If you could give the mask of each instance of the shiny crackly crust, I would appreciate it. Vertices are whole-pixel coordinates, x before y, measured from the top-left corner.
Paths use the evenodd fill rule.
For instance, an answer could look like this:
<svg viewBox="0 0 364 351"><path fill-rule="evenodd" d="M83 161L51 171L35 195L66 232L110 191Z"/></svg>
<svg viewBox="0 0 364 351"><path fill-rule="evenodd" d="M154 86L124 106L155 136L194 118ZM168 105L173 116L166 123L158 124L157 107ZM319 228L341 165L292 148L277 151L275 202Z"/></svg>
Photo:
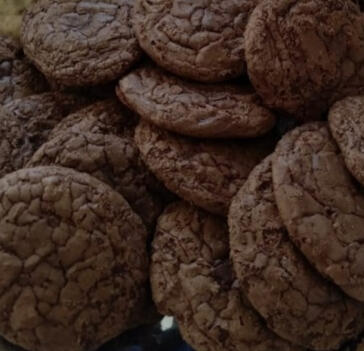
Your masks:
<svg viewBox="0 0 364 351"><path fill-rule="evenodd" d="M306 261L302 255L291 242L277 208L274 195L270 156L254 169L245 183L232 202L229 213L229 223L231 256L238 279L244 292L254 307L266 320L269 327L282 337L308 348L318 350L329 350L338 349L340 345L358 335L364 328L364 309L360 304L343 294L338 288L321 277Z"/></svg>
<svg viewBox="0 0 364 351"><path fill-rule="evenodd" d="M67 130L42 145L35 153L27 164L27 167L55 165L71 168L81 172L85 172L106 183L125 197L134 211L140 215L143 220L148 226L152 226L163 209L163 205L161 200L158 196L157 191L153 186L156 181L154 177L148 170L139 157L139 153L132 139L128 138L122 138L109 134L100 134L87 132L75 133L70 130Z"/></svg>
<svg viewBox="0 0 364 351"><path fill-rule="evenodd" d="M189 2L177 0L136 0L134 10L133 25L141 47L162 67L178 75L198 81L212 82L221 81L238 76L245 71L244 48L244 32L247 20L258 0L245 0L225 2L218 0L214 0L206 2Z"/></svg>
<svg viewBox="0 0 364 351"><path fill-rule="evenodd" d="M240 290L233 273L229 258L228 229L224 220L180 201L169 206L159 219L154 240L151 267L151 281L154 300L160 312L176 316L183 337L198 351L215 351L219 350L236 351L240 350L263 351L299 350L301 348L290 345L268 330L256 312L248 305L240 294Z"/></svg>
<svg viewBox="0 0 364 351"><path fill-rule="evenodd" d="M0 35L0 104L5 104L15 99L42 92L47 89L47 84L44 78L31 64L27 58L23 56L20 45L17 41L9 37Z"/></svg>
<svg viewBox="0 0 364 351"><path fill-rule="evenodd" d="M77 133L82 132L88 132L104 134L111 134L123 137L132 137L134 134L134 130L137 120L134 115L117 100L113 98L99 101L75 112L71 114L58 123L49 134L49 139L61 134L66 130L73 131Z"/></svg>
<svg viewBox="0 0 364 351"><path fill-rule="evenodd" d="M362 137L364 134L364 125L363 121L364 109L364 96L356 96L354 97L348 97L335 103L331 108L329 112L329 124L330 130L342 153L347 167L353 176L362 184L364 184L364 161L363 152L364 146Z"/></svg>
<svg viewBox="0 0 364 351"><path fill-rule="evenodd" d="M43 73L57 83L67 86L77 86L101 84L117 78L127 70L140 58L142 53L132 28L131 19L131 12L133 5L133 0L104 0L100 1L90 0L68 0L64 1L54 0L39 0L26 11L23 19L21 36L25 52Z"/></svg>
<svg viewBox="0 0 364 351"><path fill-rule="evenodd" d="M60 167L37 167L18 171L0 179L0 263L2 274L0 282L0 333L8 340L25 348L36 351L63 350L75 351L92 349L126 329L134 311L144 301L147 278L146 232L139 217L134 214L123 197L106 185L91 176Z"/></svg>
<svg viewBox="0 0 364 351"><path fill-rule="evenodd" d="M364 302L364 280L363 273L364 249L363 245L364 209L364 197L361 191L347 170L339 150L330 134L326 123L316 122L297 128L282 138L277 147L273 161L273 175L274 189L278 207L283 220L289 232L290 237L319 272L332 280L349 295Z"/></svg>
<svg viewBox="0 0 364 351"><path fill-rule="evenodd" d="M117 88L117 93L128 106L144 119L155 124L160 127L176 133L197 137L215 138L254 137L267 133L275 125L275 117L269 110L262 106L261 99L248 87L240 87L230 84L211 85L188 82L152 66L146 66L133 71L121 79Z"/></svg>
<svg viewBox="0 0 364 351"><path fill-rule="evenodd" d="M358 7L350 0L263 0L256 8L251 16L246 29L246 57L249 76L255 88L268 106L279 109L306 119L318 118L328 107L332 101L346 95L350 95L361 90L363 86L364 72L361 68L363 64L363 49L364 29L363 20Z"/></svg>
<svg viewBox="0 0 364 351"><path fill-rule="evenodd" d="M23 167L33 154L47 139L49 133L56 124L64 117L87 103L87 99L71 94L55 92L53 93L45 93L21 98L14 100L3 106L0 106L0 176L1 176Z"/></svg>
<svg viewBox="0 0 364 351"><path fill-rule="evenodd" d="M188 201L213 213L225 215L232 198L245 181L253 167L271 151L272 147L271 142L266 140L236 141L204 141L176 135L163 130L145 122L141 121L135 130L135 141L141 153L141 156L149 168L164 184L168 189Z"/></svg>

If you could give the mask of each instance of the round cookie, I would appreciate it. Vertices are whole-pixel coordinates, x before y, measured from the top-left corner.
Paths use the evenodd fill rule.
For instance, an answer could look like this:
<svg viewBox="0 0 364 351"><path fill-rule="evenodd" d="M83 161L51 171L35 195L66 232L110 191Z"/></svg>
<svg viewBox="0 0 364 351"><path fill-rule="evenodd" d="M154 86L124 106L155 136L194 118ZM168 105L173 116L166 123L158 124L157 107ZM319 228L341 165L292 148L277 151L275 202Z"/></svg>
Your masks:
<svg viewBox="0 0 364 351"><path fill-rule="evenodd" d="M363 119L364 111L364 96L357 96L353 97L348 97L334 104L329 111L329 125L331 132L341 151L348 169L355 178L362 184L364 184L364 161L363 150L364 144L362 138L364 134L364 123Z"/></svg>
<svg viewBox="0 0 364 351"><path fill-rule="evenodd" d="M64 1L52 0L40 0L32 4L26 12L23 19L21 36L25 53L45 75L56 83L66 86L74 86L95 85L107 82L118 78L140 59L142 53L132 28L131 19L131 12L134 1L130 0L68 0Z"/></svg>
<svg viewBox="0 0 364 351"><path fill-rule="evenodd" d="M248 138L263 135L273 128L275 121L275 116L267 109L263 107L260 98L248 87L241 87L230 84L211 85L188 82L167 73L155 67L147 66L133 71L121 79L117 88L117 94L126 105L144 119L155 124L159 127L177 133L195 137L218 138Z"/></svg>
<svg viewBox="0 0 364 351"><path fill-rule="evenodd" d="M275 195L279 211L293 241L316 269L323 275L329 278L349 295L358 300L364 301L364 276L363 267L364 257L363 234L364 220L364 195L347 170L339 150L330 134L326 123L315 122L299 127L284 136L279 143L273 159L273 178Z"/></svg>
<svg viewBox="0 0 364 351"><path fill-rule="evenodd" d="M300 118L307 119L312 119L320 117L322 113L326 111L332 100L355 93L363 89L364 81L363 59L364 37L364 28L360 10L351 0L263 0L254 10L248 22L245 34L246 52L246 57L249 76L257 92L268 106L276 109L283 110Z"/></svg>
<svg viewBox="0 0 364 351"><path fill-rule="evenodd" d="M241 189L234 198L229 210L230 254L241 287L253 306L267 322L268 326L283 338L312 350L336 350L345 342L359 335L364 329L364 309L360 304L345 295L335 286L324 279L315 271L310 266L302 255L293 245L290 240L276 205L274 196L270 156L254 169Z"/></svg>
<svg viewBox="0 0 364 351"><path fill-rule="evenodd" d="M260 161L272 151L272 146L269 140L263 139L244 141L204 141L176 135L168 132L141 120L135 131L135 140L144 161L149 168L164 184L168 189L184 199L215 214L226 215L232 198L244 183L250 172Z"/></svg>
<svg viewBox="0 0 364 351"><path fill-rule="evenodd" d="M191 79L204 82L214 82L226 80L240 75L245 72L244 32L249 15L259 0L222 1L218 0L204 1L166 0L136 0L134 9L133 22L135 32L141 46L158 65L178 75Z"/></svg>
<svg viewBox="0 0 364 351"><path fill-rule="evenodd" d="M30 63L28 59L24 57L19 44L17 41L9 37L0 35L0 105L7 103L15 99L43 92L47 90L47 84L44 78Z"/></svg>
<svg viewBox="0 0 364 351"><path fill-rule="evenodd" d="M18 171L7 175L0 180L0 252L0 264L2 275L0 282L0 334L13 343L33 351L76 351L96 349L99 345L128 329L135 312L145 299L148 267L146 248L146 231L139 217L134 213L121 195L91 176L61 167L37 167Z"/></svg>
<svg viewBox="0 0 364 351"><path fill-rule="evenodd" d="M102 134L86 132L77 134L70 130L67 130L42 145L35 153L27 164L26 167L56 165L74 169L78 171L87 173L108 184L115 190L122 194L136 213L140 215L144 222L148 227L152 227L156 219L162 211L163 207L154 176L150 173L139 157L139 153L132 139L128 138L122 138L109 134Z"/></svg>
<svg viewBox="0 0 364 351"><path fill-rule="evenodd" d="M215 351L219 350L234 351L242 350L251 351L265 351L300 350L300 348L291 345L268 330L258 315L249 305L241 294L229 260L229 253L228 230L225 221L185 203L180 202L169 205L159 219L154 240L152 245L151 278L153 297L158 309L162 313L175 316L183 337L197 351Z"/></svg>
<svg viewBox="0 0 364 351"><path fill-rule="evenodd" d="M88 132L104 134L111 134L123 137L133 137L134 133L134 129L137 123L136 117L116 99L106 99L92 104L69 115L58 123L49 134L49 139L51 139L67 130L77 133L84 132Z"/></svg>
<svg viewBox="0 0 364 351"><path fill-rule="evenodd" d="M75 95L55 92L29 96L14 100L5 105L0 107L0 177L6 174L23 167L40 145L46 141L49 133L56 124L63 118L87 103L87 100Z"/></svg>

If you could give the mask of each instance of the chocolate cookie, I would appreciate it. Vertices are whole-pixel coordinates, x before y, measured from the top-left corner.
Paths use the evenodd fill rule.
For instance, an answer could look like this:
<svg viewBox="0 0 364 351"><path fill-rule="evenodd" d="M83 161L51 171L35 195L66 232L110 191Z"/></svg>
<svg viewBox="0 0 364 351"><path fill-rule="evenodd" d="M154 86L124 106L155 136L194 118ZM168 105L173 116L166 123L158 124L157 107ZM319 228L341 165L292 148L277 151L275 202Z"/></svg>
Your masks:
<svg viewBox="0 0 364 351"><path fill-rule="evenodd" d="M77 133L82 132L88 132L104 134L111 134L123 137L133 137L134 133L134 129L137 123L136 117L116 99L108 99L106 100L100 101L88 106L73 113L60 121L49 134L49 139L53 138L67 130Z"/></svg>
<svg viewBox="0 0 364 351"><path fill-rule="evenodd" d="M238 76L245 72L244 49L244 32L249 15L259 0L246 0L222 2L218 0L203 2L176 0L136 0L133 19L133 25L141 47L149 54L158 65L178 75L198 81L209 82L221 81Z"/></svg>
<svg viewBox="0 0 364 351"><path fill-rule="evenodd" d="M43 93L45 94L34 95L14 100L4 106L0 106L0 177L6 174L23 167L33 154L47 139L49 133L58 122L67 115L87 103L87 100L75 95L62 93Z"/></svg>
<svg viewBox="0 0 364 351"><path fill-rule="evenodd" d="M282 337L292 342L314 350L331 350L338 349L340 345L358 335L364 328L364 310L359 303L347 297L335 286L322 278L306 261L300 252L294 247L289 238L275 202L271 166L271 157L268 157L252 171L249 177L241 189L233 199L229 213L229 221L231 256L237 277L244 292L256 310L265 318L269 327Z"/></svg>
<svg viewBox="0 0 364 351"><path fill-rule="evenodd" d="M146 231L140 219L131 209L122 196L103 183L86 174L60 167L39 167L17 171L0 179L0 252L0 264L2 275L0 282L0 334L8 340L29 350L44 351L68 351L91 350L127 329L135 311L144 300L147 280L148 264L146 249Z"/></svg>
<svg viewBox="0 0 364 351"><path fill-rule="evenodd" d="M364 275L363 271L364 249L363 243L364 235L363 231L364 223L364 195L347 170L339 150L329 133L327 124L318 122L305 125L294 130L283 137L277 147L273 161L273 177L275 194L279 211L293 241L320 273L331 279L349 295L364 302Z"/></svg>
<svg viewBox="0 0 364 351"><path fill-rule="evenodd" d="M355 97L348 97L336 103L329 111L329 125L332 135L338 144L344 158L347 167L353 176L362 184L364 184L364 158L362 150L364 145L362 138L364 134L364 124L363 120L364 108L364 96L357 96Z"/></svg>
<svg viewBox="0 0 364 351"><path fill-rule="evenodd" d="M258 315L249 305L241 294L229 260L229 253L228 230L225 221L185 203L180 202L170 205L159 219L154 240L151 267L151 281L154 300L160 312L166 314L176 316L183 337L198 351L214 351L218 350L235 351L242 350L253 351L266 351L297 350L301 348L290 345L268 330Z"/></svg>
<svg viewBox="0 0 364 351"><path fill-rule="evenodd" d="M141 121L135 130L135 140L143 159L149 168L164 184L168 189L188 201L213 213L226 215L232 198L244 183L250 172L262 159L272 151L272 145L266 140L234 141L202 141L170 133L145 122Z"/></svg>
<svg viewBox="0 0 364 351"><path fill-rule="evenodd" d="M357 5L350 0L263 0L254 10L248 23L245 34L246 48L246 57L249 76L255 88L268 106L279 109L306 119L318 118L325 111L333 100L348 94L356 93L363 89L364 82L363 57L362 53L364 45L364 28L360 10Z"/></svg>
<svg viewBox="0 0 364 351"><path fill-rule="evenodd" d="M108 184L115 190L122 194L136 213L140 215L144 222L148 227L152 227L156 219L162 211L163 205L161 200L157 193L158 191L157 182L152 174L148 171L146 167L139 157L139 153L132 139L128 138L122 138L112 135L85 132L76 134L71 130L67 130L42 145L27 164L27 167L31 167L43 165L57 165L74 169L81 172L85 172Z"/></svg>
<svg viewBox="0 0 364 351"><path fill-rule="evenodd" d="M135 70L120 80L117 92L123 102L144 119L155 124L160 127L176 133L197 137L215 138L254 137L267 133L275 125L275 117L269 110L263 107L260 98L248 87L241 87L226 84L210 85L188 82L167 73L155 67L149 66Z"/></svg>
<svg viewBox="0 0 364 351"><path fill-rule="evenodd" d="M131 19L131 12L134 0L69 0L65 1L51 0L39 0L26 11L23 19L21 35L25 53L47 77L51 78L56 83L67 86L95 85L116 79L131 67L141 56L141 52L132 28Z"/></svg>
<svg viewBox="0 0 364 351"><path fill-rule="evenodd" d="M47 84L44 78L30 63L28 59L24 57L19 44L17 41L8 37L0 35L0 105L7 103L17 98L26 97L26 96L43 92L47 89Z"/></svg>

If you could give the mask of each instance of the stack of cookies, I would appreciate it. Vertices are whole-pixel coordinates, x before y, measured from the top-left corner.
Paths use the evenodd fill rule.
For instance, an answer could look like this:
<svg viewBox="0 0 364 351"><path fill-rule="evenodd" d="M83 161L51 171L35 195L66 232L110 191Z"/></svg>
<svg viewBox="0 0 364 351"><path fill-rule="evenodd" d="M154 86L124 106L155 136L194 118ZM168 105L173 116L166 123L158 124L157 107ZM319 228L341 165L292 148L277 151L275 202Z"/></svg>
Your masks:
<svg viewBox="0 0 364 351"><path fill-rule="evenodd" d="M364 18L357 0L37 0L27 10L22 21L21 44L6 36L0 38L0 333L1 337L30 351L93 351L107 341L136 326L158 321L162 315L174 316L184 339L197 351L237 351L360 350L360 339L364 332L364 106Z"/></svg>

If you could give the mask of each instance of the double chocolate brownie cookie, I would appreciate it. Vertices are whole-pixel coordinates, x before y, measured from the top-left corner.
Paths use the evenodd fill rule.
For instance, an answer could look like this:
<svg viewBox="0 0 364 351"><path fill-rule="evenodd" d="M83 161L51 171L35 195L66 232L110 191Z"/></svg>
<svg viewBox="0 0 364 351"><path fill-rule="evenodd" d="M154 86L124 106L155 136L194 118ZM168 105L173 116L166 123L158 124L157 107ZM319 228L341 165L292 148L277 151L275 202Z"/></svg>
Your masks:
<svg viewBox="0 0 364 351"><path fill-rule="evenodd" d="M103 183L88 175L60 167L38 167L18 171L7 175L0 180L0 264L2 275L0 282L0 334L8 340L29 350L40 351L70 351L93 350L103 343L129 328L135 312L145 300L148 277L148 259L146 251L146 231L140 219L131 209L122 196Z"/></svg>
<svg viewBox="0 0 364 351"><path fill-rule="evenodd" d="M124 103L144 119L170 131L194 137L219 138L246 138L260 136L272 129L275 123L275 116L263 106L261 100L250 87L241 87L229 84L203 84L188 82L152 66L147 66L133 71L120 80L117 90L117 94Z"/></svg>
<svg viewBox="0 0 364 351"><path fill-rule="evenodd" d="M268 330L263 321L240 294L240 290L229 261L229 251L228 230L225 221L183 202L170 205L159 219L154 240L151 267L151 279L153 295L158 309L162 313L175 316L182 334L188 343L197 351L215 351L219 350L234 351L242 350L253 351L277 351L300 350L300 348L289 344Z"/></svg>
<svg viewBox="0 0 364 351"><path fill-rule="evenodd" d="M134 2L133 0L67 0L63 1L55 0L38 0L25 13L22 26L22 40L26 54L44 74L58 84L70 86L96 85L116 79L131 67L140 58L142 53L134 33L131 22L131 12Z"/></svg>
<svg viewBox="0 0 364 351"><path fill-rule="evenodd" d="M157 64L178 75L198 81L209 82L221 81L238 76L245 72L244 49L244 32L249 15L260 0L219 1L221 0L201 1L171 0L135 0L133 23L135 31L141 46Z"/></svg>
<svg viewBox="0 0 364 351"><path fill-rule="evenodd" d="M47 140L49 133L58 122L70 113L80 108L87 103L87 100L75 95L55 92L29 96L14 100L4 106L0 106L0 176L1 176L23 167L37 149Z"/></svg>
<svg viewBox="0 0 364 351"><path fill-rule="evenodd" d="M282 220L279 214L274 195L270 156L255 168L251 173L245 184L234 198L229 213L229 221L231 256L237 277L244 292L256 310L264 317L269 327L282 337L292 342L314 350L332 350L337 349L345 342L359 335L364 329L364 308L357 302L343 294L340 289L321 277L317 272L312 269L303 256L292 244Z"/></svg>
<svg viewBox="0 0 364 351"><path fill-rule="evenodd" d="M43 76L31 64L28 59L24 57L19 44L17 41L8 37L0 35L0 105L7 103L15 99L43 92L47 89L47 84Z"/></svg>
<svg viewBox="0 0 364 351"><path fill-rule="evenodd" d="M74 169L81 172L85 172L106 183L125 197L134 211L140 216L148 227L152 227L163 208L161 197L158 193L157 181L149 171L139 157L139 153L132 139L128 138L121 138L114 135L86 132L81 132L77 133L71 129L65 131L42 145L35 153L26 166L31 167L43 165L57 165Z"/></svg>
<svg viewBox="0 0 364 351"><path fill-rule="evenodd" d="M188 201L213 213L223 215L227 214L231 199L244 183L250 172L260 161L272 151L273 146L270 140L262 139L243 141L203 141L173 134L141 120L136 129L135 140L143 159L149 168L164 184L168 189Z"/></svg>
<svg viewBox="0 0 364 351"><path fill-rule="evenodd" d="M364 144L362 136L364 135L364 122L363 118L364 114L364 96L357 96L353 97L348 97L340 101L333 105L329 112L329 126L332 134L335 140L338 144L344 158L347 167L353 176L363 185L364 183L364 156L363 152L364 148Z"/></svg>
<svg viewBox="0 0 364 351"><path fill-rule="evenodd" d="M364 194L347 170L340 152L330 134L326 123L315 122L299 127L284 136L279 143L273 159L273 178L275 195L279 211L293 241L311 263L323 276L328 277L349 295L364 302L364 274L363 270L364 254L363 242L364 238Z"/></svg>
<svg viewBox="0 0 364 351"><path fill-rule="evenodd" d="M137 123L137 118L116 99L111 98L97 102L75 112L69 115L58 123L49 134L49 139L53 138L67 130L77 133L85 132L89 133L112 134L121 137L133 137L135 127Z"/></svg>
<svg viewBox="0 0 364 351"><path fill-rule="evenodd" d="M363 90L364 78L364 58L362 54L364 45L364 26L362 17L359 7L350 0L263 0L254 10L249 20L245 34L246 57L249 76L255 88L268 106L279 109L306 119L312 119L320 117L321 113L326 111L333 100L347 95L351 95Z"/></svg>

